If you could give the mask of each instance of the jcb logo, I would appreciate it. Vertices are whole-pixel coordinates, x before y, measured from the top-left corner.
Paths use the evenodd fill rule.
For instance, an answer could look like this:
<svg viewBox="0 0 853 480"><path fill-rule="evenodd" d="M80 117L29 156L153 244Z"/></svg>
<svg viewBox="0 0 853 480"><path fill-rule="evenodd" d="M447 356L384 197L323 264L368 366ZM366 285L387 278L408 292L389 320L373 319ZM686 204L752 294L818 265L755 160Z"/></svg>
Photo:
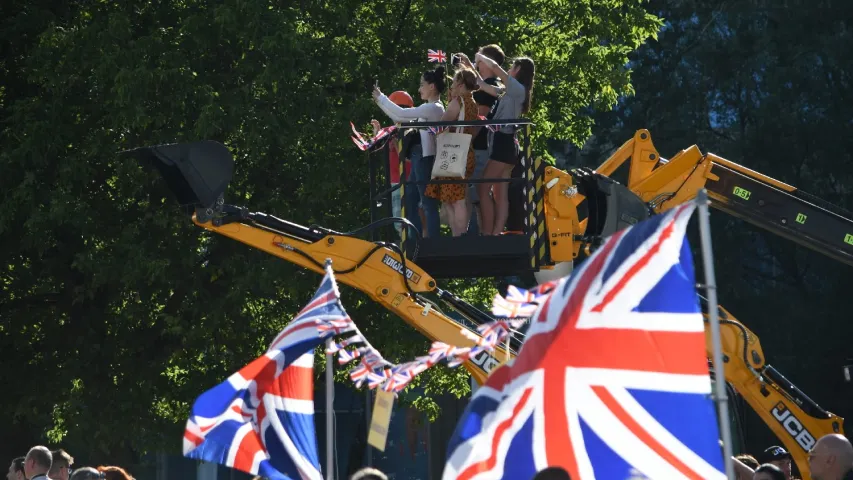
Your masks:
<svg viewBox="0 0 853 480"><path fill-rule="evenodd" d="M500 364L498 360L484 351L470 360L479 367L488 374L491 374L492 370Z"/></svg>
<svg viewBox="0 0 853 480"><path fill-rule="evenodd" d="M812 434L807 431L803 425L783 403L781 401L773 408L772 413L774 417L805 451L810 451L816 442Z"/></svg>

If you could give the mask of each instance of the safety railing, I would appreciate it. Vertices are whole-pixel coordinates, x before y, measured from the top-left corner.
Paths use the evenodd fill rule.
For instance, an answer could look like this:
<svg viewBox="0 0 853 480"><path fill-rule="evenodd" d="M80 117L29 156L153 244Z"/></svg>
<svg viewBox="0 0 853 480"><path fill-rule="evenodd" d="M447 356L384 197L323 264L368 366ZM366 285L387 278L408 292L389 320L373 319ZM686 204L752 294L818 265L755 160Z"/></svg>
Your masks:
<svg viewBox="0 0 853 480"><path fill-rule="evenodd" d="M531 153L531 132L534 122L525 119L505 120L441 121L433 122L417 122L397 123L396 140L402 140L404 133L410 129L430 129L434 131L451 127L495 127L514 126L518 134L520 163L523 171L520 176L507 178L447 179L411 180L407 177L405 167L406 155L399 155L397 165L390 165L387 148L384 157L384 169L385 185L377 188L376 183L379 173L374 162L370 162L370 212L372 223L382 216L379 210L384 204L392 205L392 192L401 189L401 216L406 218L406 191L419 185L442 184L455 184L472 185L486 183L507 183L512 184L523 183L524 225L524 233L529 239L530 270L536 271L544 263L549 263L549 244L546 238L542 181L544 170L544 163L539 159L534 159ZM391 168L396 168L399 173L400 182L395 185L390 185ZM401 234L404 246L412 243L406 241L410 234L409 228L403 228ZM420 232L416 232L418 242L423 236Z"/></svg>

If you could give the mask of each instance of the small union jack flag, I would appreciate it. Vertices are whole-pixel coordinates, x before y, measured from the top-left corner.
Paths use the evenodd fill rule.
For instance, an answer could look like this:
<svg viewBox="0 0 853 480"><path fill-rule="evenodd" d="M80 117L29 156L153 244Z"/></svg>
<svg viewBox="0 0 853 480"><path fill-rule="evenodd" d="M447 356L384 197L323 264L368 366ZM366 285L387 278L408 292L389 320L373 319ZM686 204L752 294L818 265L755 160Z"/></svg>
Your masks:
<svg viewBox="0 0 853 480"><path fill-rule="evenodd" d="M653 217L614 234L570 276L560 280L535 314L517 358L495 370L474 396L463 414L450 441L443 476L444 480L529 479L550 465L564 468L574 480L601 478L656 478L725 479L725 475L706 355L704 325L696 291L693 264L685 229L696 204L691 203Z"/></svg>
<svg viewBox="0 0 853 480"><path fill-rule="evenodd" d="M442 50L438 50L428 49L428 62L437 62L442 63L446 62L446 55Z"/></svg>
<svg viewBox="0 0 853 480"><path fill-rule="evenodd" d="M331 267L327 264L326 273L313 299L284 329L273 341L266 353L232 375L227 380L202 394L194 402L185 430L183 441L183 456L220 464L255 475L278 480L294 478L321 480L314 421L313 378L313 349L321 345L339 328L352 323L341 304ZM320 325L336 325L323 331Z"/></svg>
<svg viewBox="0 0 853 480"><path fill-rule="evenodd" d="M509 300L497 294L496 294L493 300L492 310L492 314L497 317L510 318L531 317L539 306L538 303L521 303Z"/></svg>

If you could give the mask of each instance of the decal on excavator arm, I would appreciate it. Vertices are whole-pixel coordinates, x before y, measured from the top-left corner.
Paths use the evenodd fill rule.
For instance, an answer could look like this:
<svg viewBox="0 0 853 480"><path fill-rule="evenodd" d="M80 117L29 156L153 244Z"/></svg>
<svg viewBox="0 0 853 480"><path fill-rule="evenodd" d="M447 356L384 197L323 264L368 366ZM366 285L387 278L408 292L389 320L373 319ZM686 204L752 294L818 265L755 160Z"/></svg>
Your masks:
<svg viewBox="0 0 853 480"><path fill-rule="evenodd" d="M386 265L398 272L403 274L403 264L391 256L387 254L385 254L382 261ZM407 279L411 280L415 284L419 283L421 276L415 273L411 269L407 268L405 274Z"/></svg>
<svg viewBox="0 0 853 480"><path fill-rule="evenodd" d="M853 245L853 235L849 234L846 234L844 239L845 243L852 245Z"/></svg>
<svg viewBox="0 0 853 480"><path fill-rule="evenodd" d="M472 363L478 366L488 374L491 374L492 372L500 363L496 358L492 356L487 352L484 351L479 354L471 358Z"/></svg>
<svg viewBox="0 0 853 480"><path fill-rule="evenodd" d="M751 195L751 192L747 190L740 187L735 186L733 190L733 194L738 197L748 201Z"/></svg>
<svg viewBox="0 0 853 480"><path fill-rule="evenodd" d="M774 417L800 446L808 453L816 442L814 436L806 429L801 421L797 419L791 411L787 408L783 402L780 402L771 410Z"/></svg>
<svg viewBox="0 0 853 480"><path fill-rule="evenodd" d="M805 224L807 217L805 214L799 213L798 213L795 219L797 223L801 224Z"/></svg>

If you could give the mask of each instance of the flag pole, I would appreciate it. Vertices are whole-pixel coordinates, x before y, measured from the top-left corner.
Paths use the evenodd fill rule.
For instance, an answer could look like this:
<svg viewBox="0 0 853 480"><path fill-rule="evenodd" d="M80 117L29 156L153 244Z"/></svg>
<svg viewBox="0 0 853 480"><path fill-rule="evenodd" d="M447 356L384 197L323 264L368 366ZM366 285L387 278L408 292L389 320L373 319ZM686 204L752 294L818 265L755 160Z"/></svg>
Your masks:
<svg viewBox="0 0 853 480"><path fill-rule="evenodd" d="M732 460L733 454L731 442L728 401L722 356L717 294L710 233L709 208L709 198L705 189L700 189L696 197L696 202L699 208L699 221L701 245L705 279L705 286L708 302L708 314L711 327L711 333L713 349L713 362L715 374L714 396L717 404L722 436L725 467L727 478L731 480L735 479Z"/></svg>
<svg viewBox="0 0 853 480"><path fill-rule="evenodd" d="M326 373L325 377L326 385L326 480L334 480L334 447L333 402L334 388L332 355L326 353ZM331 337L326 340L326 352L330 349L333 340Z"/></svg>

